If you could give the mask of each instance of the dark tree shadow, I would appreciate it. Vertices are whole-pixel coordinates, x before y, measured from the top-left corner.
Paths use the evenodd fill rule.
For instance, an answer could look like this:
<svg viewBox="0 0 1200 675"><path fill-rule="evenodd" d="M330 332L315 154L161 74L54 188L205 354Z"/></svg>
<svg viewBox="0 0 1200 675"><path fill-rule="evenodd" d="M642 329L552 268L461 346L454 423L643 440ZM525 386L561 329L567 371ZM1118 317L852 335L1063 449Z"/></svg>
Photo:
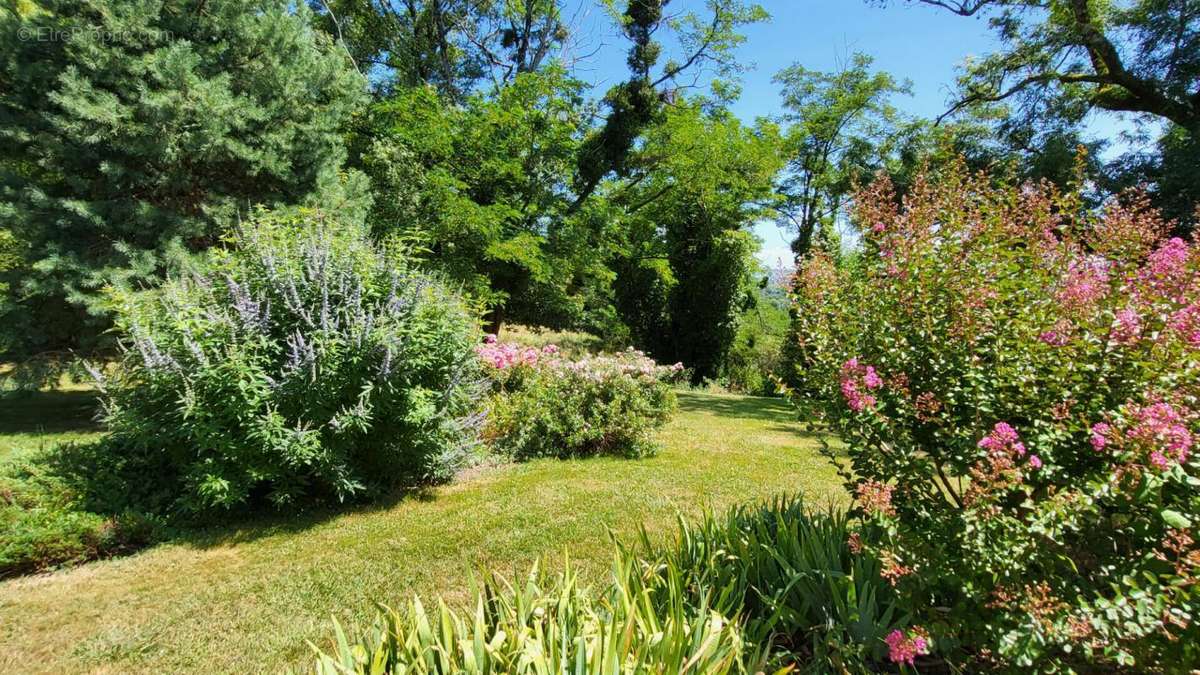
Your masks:
<svg viewBox="0 0 1200 675"><path fill-rule="evenodd" d="M96 392L83 390L75 391L55 390L0 394L0 434L83 432L102 430L102 426L96 419L98 404Z"/></svg>
<svg viewBox="0 0 1200 675"><path fill-rule="evenodd" d="M250 510L226 522L206 524L190 524L175 529L164 541L199 549L250 543L270 536L298 534L323 524L332 519L349 514L367 514L386 511L406 501L431 502L436 500L435 488L431 486L409 489L397 489L367 502L347 504L330 504L295 510L277 509L265 507Z"/></svg>
<svg viewBox="0 0 1200 675"><path fill-rule="evenodd" d="M771 423L765 427L768 431L790 434L806 440L829 440L832 436L825 431L809 428L800 421L796 410L787 399L779 398L748 396L731 396L683 391L678 393L679 409L688 412L706 413L722 417L756 420Z"/></svg>
<svg viewBox="0 0 1200 675"><path fill-rule="evenodd" d="M683 391L678 393L679 408L684 412L702 412L724 417L759 420L787 424L797 423L797 416L795 410L786 399L765 397L717 395Z"/></svg>

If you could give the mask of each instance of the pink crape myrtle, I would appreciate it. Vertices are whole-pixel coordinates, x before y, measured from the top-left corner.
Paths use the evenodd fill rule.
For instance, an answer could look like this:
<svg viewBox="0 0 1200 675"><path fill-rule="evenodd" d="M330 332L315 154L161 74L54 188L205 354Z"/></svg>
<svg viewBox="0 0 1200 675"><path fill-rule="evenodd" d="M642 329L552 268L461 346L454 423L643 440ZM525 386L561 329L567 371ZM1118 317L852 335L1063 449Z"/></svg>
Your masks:
<svg viewBox="0 0 1200 675"><path fill-rule="evenodd" d="M914 635L898 630L886 640L892 662L910 665L922 649L951 643L1001 669L1056 670L1169 669L1175 664L1200 662L1200 641L1189 638L1200 623L1200 500L1195 498L1200 470L1200 245L1177 235L1141 194L1129 193L1094 210L1080 194L1040 184L1012 185L953 164L916 176L900 193L884 175L860 190L853 202L862 248L852 254L813 251L793 275L793 394L809 422L826 424L843 442L828 455L842 467L862 524L851 554L874 557L884 577L911 602L912 619L934 633L920 650Z"/></svg>

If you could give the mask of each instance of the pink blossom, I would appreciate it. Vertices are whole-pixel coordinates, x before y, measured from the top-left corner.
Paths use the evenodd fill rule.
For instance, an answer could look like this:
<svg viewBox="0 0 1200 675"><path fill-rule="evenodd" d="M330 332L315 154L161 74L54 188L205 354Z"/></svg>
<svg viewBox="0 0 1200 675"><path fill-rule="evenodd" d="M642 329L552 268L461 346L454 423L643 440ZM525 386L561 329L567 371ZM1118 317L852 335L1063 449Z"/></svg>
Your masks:
<svg viewBox="0 0 1200 675"><path fill-rule="evenodd" d="M843 364L841 371L841 380L840 387L842 394L851 410L858 412L875 405L877 399L868 392L882 387L883 382L873 367L861 365L856 358L851 358Z"/></svg>
<svg viewBox="0 0 1200 675"><path fill-rule="evenodd" d="M1187 265L1190 252L1189 244L1177 237L1169 240L1149 254L1145 268L1139 273L1142 281L1161 295L1180 302L1184 301L1189 279L1187 272Z"/></svg>
<svg viewBox="0 0 1200 675"><path fill-rule="evenodd" d="M1053 346L1062 346L1068 343L1069 339L1068 335L1057 330L1049 330L1039 334L1038 339L1044 343Z"/></svg>
<svg viewBox="0 0 1200 675"><path fill-rule="evenodd" d="M1185 269L1189 253L1189 247L1185 241L1177 236L1164 243L1152 252L1147 259L1147 273L1159 279L1171 279L1181 274Z"/></svg>
<svg viewBox="0 0 1200 675"><path fill-rule="evenodd" d="M866 512L873 515L890 516L895 516L896 512L892 503L893 487L883 482L872 480L868 480L859 484L856 488L856 494L857 500Z"/></svg>
<svg viewBox="0 0 1200 675"><path fill-rule="evenodd" d="M1140 336L1142 329L1141 317L1134 309L1126 309L1118 310L1115 314L1115 318L1112 330L1112 339L1119 344L1127 344L1136 341Z"/></svg>
<svg viewBox="0 0 1200 675"><path fill-rule="evenodd" d="M919 627L915 627L906 634L898 629L892 631L884 640L889 650L889 659L894 663L914 665L915 656L929 654L929 644L928 633Z"/></svg>
<svg viewBox="0 0 1200 675"><path fill-rule="evenodd" d="M882 381L873 367L867 366L863 375L863 383L870 389L875 389L882 386Z"/></svg>
<svg viewBox="0 0 1200 675"><path fill-rule="evenodd" d="M522 349L510 343L486 342L475 347L476 353L483 362L498 370L503 370L520 364L529 365L536 365L538 358L538 351L530 348Z"/></svg>
<svg viewBox="0 0 1200 675"><path fill-rule="evenodd" d="M1108 435L1111 431L1110 425L1104 422L1100 422L1093 425L1091 429L1092 433L1090 442L1094 450L1102 452L1108 443Z"/></svg>
<svg viewBox="0 0 1200 675"><path fill-rule="evenodd" d="M1166 469L1170 460L1180 463L1186 462L1193 444L1193 437L1187 426L1184 416L1170 404L1165 402L1158 402L1137 409L1133 415L1135 423L1125 435L1128 439L1148 449L1151 463L1161 469Z"/></svg>
<svg viewBox="0 0 1200 675"><path fill-rule="evenodd" d="M1169 326L1190 347L1200 348L1200 304L1194 302L1175 312L1169 320Z"/></svg>
<svg viewBox="0 0 1200 675"><path fill-rule="evenodd" d="M1003 451L1011 445L1015 443L1019 443L1019 437L1015 429L1006 422L999 422L994 425L993 431L978 442L978 447L991 451ZM1025 448L1022 444L1021 448L1022 454Z"/></svg>
<svg viewBox="0 0 1200 675"><path fill-rule="evenodd" d="M1084 262L1072 261L1069 265L1067 274L1063 286L1056 295L1057 300L1069 310L1080 310L1092 307L1109 293L1108 274L1105 262L1099 259L1094 259Z"/></svg>
<svg viewBox="0 0 1200 675"><path fill-rule="evenodd" d="M1015 464L1015 457L1024 457L1028 451L1025 445L1020 439L1016 430L1006 422L999 422L994 425L993 431L979 441L977 445L988 452L988 460L994 470L1007 470L1013 468ZM1042 467L1042 460L1036 455L1030 455L1028 461L1031 467L1035 469Z"/></svg>

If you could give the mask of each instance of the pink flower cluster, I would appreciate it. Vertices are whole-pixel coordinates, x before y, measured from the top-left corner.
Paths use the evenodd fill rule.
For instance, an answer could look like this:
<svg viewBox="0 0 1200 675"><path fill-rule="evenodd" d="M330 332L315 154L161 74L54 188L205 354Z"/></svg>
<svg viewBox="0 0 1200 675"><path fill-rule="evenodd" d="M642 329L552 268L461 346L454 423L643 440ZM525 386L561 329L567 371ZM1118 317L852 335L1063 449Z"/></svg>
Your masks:
<svg viewBox="0 0 1200 675"><path fill-rule="evenodd" d="M1194 348L1200 348L1200 303L1194 302L1175 312L1171 317L1169 323L1170 327L1184 343Z"/></svg>
<svg viewBox="0 0 1200 675"><path fill-rule="evenodd" d="M1090 440L1091 445L1095 451L1100 452L1106 448L1109 442L1108 438L1112 431L1111 425L1101 422L1093 425L1091 429L1092 434Z"/></svg>
<svg viewBox="0 0 1200 675"><path fill-rule="evenodd" d="M531 347L523 347L510 343L502 343L497 341L495 335L489 335L485 337L485 343L476 346L475 351L479 358L487 364L498 370L504 370L517 366L536 366L543 357L553 356L559 352L558 347L552 344L544 346L541 350Z"/></svg>
<svg viewBox="0 0 1200 675"><path fill-rule="evenodd" d="M1140 337L1142 330L1142 319L1136 310L1126 308L1119 310L1115 313L1112 331L1112 339L1119 344L1128 344L1134 342Z"/></svg>
<svg viewBox="0 0 1200 675"><path fill-rule="evenodd" d="M1069 264L1065 282L1056 295L1057 300L1068 310L1081 310L1090 308L1106 296L1109 290L1109 276L1104 261L1100 259L1090 259L1083 262L1073 261Z"/></svg>
<svg viewBox="0 0 1200 675"><path fill-rule="evenodd" d="M1184 302L1186 290L1191 283L1187 268L1191 251L1189 245L1181 239L1177 237L1169 240L1149 254L1145 268L1140 273L1141 280L1159 293L1178 302Z"/></svg>
<svg viewBox="0 0 1200 675"><path fill-rule="evenodd" d="M917 656L929 654L930 641L928 632L919 626L913 628L906 632L898 629L892 631L884 640L888 647L890 660L894 663L913 665Z"/></svg>
<svg viewBox="0 0 1200 675"><path fill-rule="evenodd" d="M615 377L640 377L655 380L663 380L672 378L684 369L683 363L677 363L670 366L660 366L641 351L630 349L622 353L610 355L589 356L574 361L557 359L548 364L559 375L580 377L584 379L599 382Z"/></svg>
<svg viewBox="0 0 1200 675"><path fill-rule="evenodd" d="M1145 458L1151 466L1161 470L1166 470L1176 463L1181 464L1187 462L1196 439L1188 426L1188 418L1184 413L1169 403L1159 401L1143 406L1134 407L1129 416L1131 425L1123 432L1105 421L1092 425L1090 443L1097 452L1104 451L1111 446L1123 447Z"/></svg>
<svg viewBox="0 0 1200 675"><path fill-rule="evenodd" d="M1167 402L1157 402L1139 409L1134 414L1135 424L1126 434L1128 438L1149 449L1149 459L1151 464L1160 469L1168 469L1172 461L1180 463L1186 462L1193 443L1193 437L1182 414Z"/></svg>
<svg viewBox="0 0 1200 675"><path fill-rule="evenodd" d="M859 484L856 488L856 495L859 502L867 513L885 516L893 516L897 514L892 503L893 487L885 483L873 480L868 480Z"/></svg>
<svg viewBox="0 0 1200 675"><path fill-rule="evenodd" d="M857 358L851 358L842 365L841 372L841 392L851 410L857 412L875 405L876 399L870 392L881 387L883 383L873 366L860 364Z"/></svg>
<svg viewBox="0 0 1200 675"><path fill-rule="evenodd" d="M993 465L1010 466L1013 462L1013 457L1025 457L1027 453L1026 446L1021 442L1018 434L1014 428L1006 422L999 422L994 425L993 431L979 441L977 445L988 452L989 459ZM1029 454L1028 459L1028 465L1034 469L1041 468L1042 462L1036 454Z"/></svg>

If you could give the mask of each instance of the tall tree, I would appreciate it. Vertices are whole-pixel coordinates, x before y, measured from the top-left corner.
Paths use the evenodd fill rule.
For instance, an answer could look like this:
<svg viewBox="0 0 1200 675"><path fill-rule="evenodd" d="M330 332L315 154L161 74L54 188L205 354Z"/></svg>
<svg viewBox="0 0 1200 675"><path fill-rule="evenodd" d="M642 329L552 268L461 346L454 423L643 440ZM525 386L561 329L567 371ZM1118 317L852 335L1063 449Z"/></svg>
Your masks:
<svg viewBox="0 0 1200 675"><path fill-rule="evenodd" d="M488 307L493 331L509 318L547 325L569 324L578 317L580 299L576 293L596 250L588 244L592 232L582 213L569 216L566 212L574 197L569 185L576 154L593 112L583 97L584 84L557 67L546 67L537 72L519 74L510 84L494 92L473 94L460 104L453 103L430 86L400 90L372 107L354 144L360 166L371 177L376 193L370 220L379 236L399 235L418 244L427 262L451 276Z"/></svg>
<svg viewBox="0 0 1200 675"><path fill-rule="evenodd" d="M579 152L575 186L577 196L572 210L579 208L607 175L628 176L630 167L628 160L635 143L641 134L656 121L664 106L698 85L705 74L714 77L717 90L723 89L722 80L740 73L744 67L733 58L733 50L746 39L738 32L743 26L767 20L769 16L761 6L736 0L706 0L708 18L691 11L669 18L664 11L670 0L626 0L624 12L618 12L616 0L606 0L631 44L627 60L630 71L629 79L610 88L602 101L609 110L603 124L586 139ZM684 53L659 65L662 47L654 38L664 25L674 30Z"/></svg>
<svg viewBox="0 0 1200 675"><path fill-rule="evenodd" d="M1001 44L999 51L968 63L960 78L958 93L943 117L990 116L1001 144L1023 160L1022 174L1061 182L1075 170L1072 157L1080 145L1089 147L1087 176L1099 189L1116 190L1133 186L1148 190L1155 205L1175 218L1182 234L1193 227L1200 198L1193 186L1191 167L1200 162L1200 38L1200 0L910 0L968 17L987 17ZM1087 115L1093 112L1132 113L1151 130L1142 147L1126 153L1102 167L1099 158L1105 139L1088 139L1082 128Z"/></svg>
<svg viewBox="0 0 1200 675"><path fill-rule="evenodd" d="M748 128L726 111L705 112L697 102L670 107L662 121L647 132L644 144L637 153L642 167L629 181L614 187L609 197L624 208L628 224L626 248L616 264L618 309L629 324L635 341L663 361L681 361L692 368L695 379L715 376L733 339L741 311L754 297L754 255L758 245L749 229L757 219L768 216L775 201L773 182L782 164L779 153L779 134L774 124L763 122Z"/></svg>
<svg viewBox="0 0 1200 675"><path fill-rule="evenodd" d="M883 72L871 72L872 58L856 52L844 67L834 72L813 71L796 64L780 72L774 79L782 88L785 129L783 150L787 163L779 189L785 199L779 210L781 224L796 232L792 247L797 260L807 254L817 233L823 228L831 228L842 213L857 178L866 178L882 167L899 132L900 118L890 102L892 95L908 92L908 85Z"/></svg>
<svg viewBox="0 0 1200 675"><path fill-rule="evenodd" d="M20 262L1 271L9 288L0 305L1 359L21 358L41 351L86 346L108 322L96 301L100 287L118 280L149 284L167 268L170 258L208 246L252 204L299 203L342 190L343 128L365 95L365 83L340 49L313 27L307 11L282 0L141 0L134 2L44 0L25 12L0 12L0 212L9 235L19 243Z"/></svg>
<svg viewBox="0 0 1200 675"><path fill-rule="evenodd" d="M536 71L567 43L571 32L557 0L308 0L327 31L342 42L363 70L370 73L376 90L384 94L397 88L431 84L452 100L461 101L482 84L499 88L521 74Z"/></svg>
<svg viewBox="0 0 1200 675"><path fill-rule="evenodd" d="M976 103L1019 97L1031 107L1061 95L1079 98L1091 107L1111 111L1147 114L1174 123L1193 135L1200 131L1200 0L909 0L947 10L965 17L986 16L1002 45L1001 50L969 65L960 97L951 111Z"/></svg>

